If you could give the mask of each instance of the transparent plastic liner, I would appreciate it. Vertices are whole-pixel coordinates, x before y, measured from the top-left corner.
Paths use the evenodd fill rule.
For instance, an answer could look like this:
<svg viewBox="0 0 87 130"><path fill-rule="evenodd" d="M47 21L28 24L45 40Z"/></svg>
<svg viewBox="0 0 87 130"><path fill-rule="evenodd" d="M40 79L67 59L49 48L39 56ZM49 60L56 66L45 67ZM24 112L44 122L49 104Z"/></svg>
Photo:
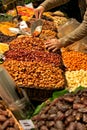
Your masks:
<svg viewBox="0 0 87 130"><path fill-rule="evenodd" d="M21 99L14 102L10 105L9 104L9 108L12 112L16 118L18 120L25 119L29 118L32 114L34 109L31 103L27 100L26 99L25 97Z"/></svg>
<svg viewBox="0 0 87 130"><path fill-rule="evenodd" d="M34 110L34 107L33 106L29 100L29 98L28 98L26 93L24 92L26 91L22 91L22 97L19 97L18 93L16 92L15 87L16 86L13 80L7 71L3 66L0 66L0 95L1 97L5 102L8 107L12 112L13 113L17 120L25 119L30 117Z"/></svg>
<svg viewBox="0 0 87 130"><path fill-rule="evenodd" d="M8 73L3 66L0 66L0 93L1 91L0 95L3 100L8 104L10 104L16 100L20 99L19 98L15 90L15 83L14 82Z"/></svg>

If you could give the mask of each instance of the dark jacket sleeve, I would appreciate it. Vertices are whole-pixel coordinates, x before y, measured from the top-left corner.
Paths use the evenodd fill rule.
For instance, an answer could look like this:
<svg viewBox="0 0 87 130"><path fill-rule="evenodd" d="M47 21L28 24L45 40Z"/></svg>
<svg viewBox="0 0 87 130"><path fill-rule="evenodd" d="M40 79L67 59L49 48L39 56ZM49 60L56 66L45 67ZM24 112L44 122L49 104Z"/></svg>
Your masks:
<svg viewBox="0 0 87 130"><path fill-rule="evenodd" d="M56 7L64 4L70 1L71 0L45 0L44 2L39 5L43 6L45 9L45 11L49 10Z"/></svg>

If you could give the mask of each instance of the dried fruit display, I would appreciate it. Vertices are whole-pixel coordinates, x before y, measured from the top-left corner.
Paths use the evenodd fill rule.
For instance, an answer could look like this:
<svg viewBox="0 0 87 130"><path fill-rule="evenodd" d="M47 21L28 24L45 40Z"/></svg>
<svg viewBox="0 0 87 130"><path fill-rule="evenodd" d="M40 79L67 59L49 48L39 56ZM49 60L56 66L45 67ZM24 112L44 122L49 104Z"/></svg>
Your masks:
<svg viewBox="0 0 87 130"><path fill-rule="evenodd" d="M67 82L67 84L69 91L74 91L77 87L82 86L87 87L87 71L83 70L78 70L80 71L67 71L66 70L65 75Z"/></svg>
<svg viewBox="0 0 87 130"><path fill-rule="evenodd" d="M2 54L9 50L9 45L4 43L0 43L0 53Z"/></svg>
<svg viewBox="0 0 87 130"><path fill-rule="evenodd" d="M45 41L37 37L21 36L23 37L19 37L14 40L8 44L10 44L10 49L14 50L15 49L19 49L19 48L23 49L27 48L28 49L34 49L41 50L45 50L44 42Z"/></svg>
<svg viewBox="0 0 87 130"><path fill-rule="evenodd" d="M62 60L60 55L58 54L48 52L44 51L34 50L20 49L16 49L14 50L10 50L7 52L5 54L6 59L11 59L21 61L33 61L31 62L35 61L40 62L40 61L44 63L52 64L52 66L61 67L62 67Z"/></svg>
<svg viewBox="0 0 87 130"><path fill-rule="evenodd" d="M16 27L18 26L14 23L10 22L1 22L0 25L0 32L1 32L5 35L11 36L15 36L15 34L10 31L9 28L12 27Z"/></svg>
<svg viewBox="0 0 87 130"><path fill-rule="evenodd" d="M32 61L34 62L28 62L13 60L8 60L3 63L4 67L8 70L9 74L12 76L15 81L18 87L20 85L25 87L45 89L54 89L63 88L65 83L65 81L62 70L61 69L57 67L52 67L54 66L44 63L46 64L40 63L42 62L38 62Z"/></svg>
<svg viewBox="0 0 87 130"><path fill-rule="evenodd" d="M43 22L43 25L42 30L47 30L56 31L57 33L57 29L53 21L43 20L42 18ZM32 23L36 21L38 19L33 18L28 21L30 22L27 22L28 26L30 27Z"/></svg>
<svg viewBox="0 0 87 130"><path fill-rule="evenodd" d="M66 17L54 16L53 19L54 23L57 28L61 25L65 24L68 20Z"/></svg>
<svg viewBox="0 0 87 130"><path fill-rule="evenodd" d="M42 30L49 30L57 32L57 29L54 23L54 22L49 21L45 20L44 21Z"/></svg>
<svg viewBox="0 0 87 130"><path fill-rule="evenodd" d="M9 110L7 110L3 104L2 104L0 100L0 130L23 130L21 127L21 125L20 127L18 123Z"/></svg>
<svg viewBox="0 0 87 130"><path fill-rule="evenodd" d="M22 16L26 16L31 17L34 15L34 11L33 8L31 8L24 6L17 6L18 14Z"/></svg>
<svg viewBox="0 0 87 130"><path fill-rule="evenodd" d="M18 36L8 36L4 34L1 32L0 33L0 42L6 43L4 42L10 42L16 38Z"/></svg>
<svg viewBox="0 0 87 130"><path fill-rule="evenodd" d="M33 117L32 118L33 121L35 125L36 129L41 130L87 130L87 89L83 89L85 90L79 91L77 93L71 94L73 93L69 94L71 93L65 94L65 95L58 98L57 98L51 102L48 102L46 106L41 110L39 114Z"/></svg>
<svg viewBox="0 0 87 130"><path fill-rule="evenodd" d="M81 52L72 51L68 51L64 50L63 52L62 50L62 56L63 62L66 68L66 69L71 71L73 70L76 71L74 70L79 70L84 69L82 70L87 70L87 54L85 54Z"/></svg>
<svg viewBox="0 0 87 130"><path fill-rule="evenodd" d="M48 30L42 30L42 31L39 37L45 40L47 40L51 38L55 38L57 35L58 34L54 31Z"/></svg>

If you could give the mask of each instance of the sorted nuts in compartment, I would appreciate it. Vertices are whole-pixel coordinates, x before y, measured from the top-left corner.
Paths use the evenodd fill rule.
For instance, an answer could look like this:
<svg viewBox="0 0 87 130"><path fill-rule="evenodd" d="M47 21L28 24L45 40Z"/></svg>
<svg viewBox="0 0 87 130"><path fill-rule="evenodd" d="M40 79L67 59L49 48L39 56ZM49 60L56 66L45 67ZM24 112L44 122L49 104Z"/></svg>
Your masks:
<svg viewBox="0 0 87 130"><path fill-rule="evenodd" d="M17 49L13 50L10 50L7 52L5 54L6 59L11 59L21 61L35 61L40 62L40 61L44 63L52 64L54 66L58 67L62 67L62 59L60 55L61 54L57 54L45 51L34 50L22 49Z"/></svg>
<svg viewBox="0 0 87 130"><path fill-rule="evenodd" d="M73 91L78 87L80 86L87 87L87 71L83 70L78 70L80 71L67 71L66 70L65 75L67 82L67 84L69 91Z"/></svg>
<svg viewBox="0 0 87 130"><path fill-rule="evenodd" d="M64 88L65 80L64 75L63 77L63 72L60 68L56 67L55 67L50 64L39 62L34 62L36 61L31 62L11 60L6 60L8 61L5 61L3 65L4 65L4 66L8 71L11 76L12 76L15 81L18 87L19 85L23 86L32 87L38 88L49 89L55 89Z"/></svg>
<svg viewBox="0 0 87 130"><path fill-rule="evenodd" d="M63 62L67 70L72 71L79 70L84 69L82 70L87 70L87 54L81 53L83 52L69 51L66 50L62 51L62 56Z"/></svg>
<svg viewBox="0 0 87 130"><path fill-rule="evenodd" d="M28 49L34 49L41 50L45 50L44 41L41 39L37 37L21 36L23 37L19 37L14 40L8 44L10 44L10 49L14 50L15 49L19 49L19 48L23 49L27 48Z"/></svg>

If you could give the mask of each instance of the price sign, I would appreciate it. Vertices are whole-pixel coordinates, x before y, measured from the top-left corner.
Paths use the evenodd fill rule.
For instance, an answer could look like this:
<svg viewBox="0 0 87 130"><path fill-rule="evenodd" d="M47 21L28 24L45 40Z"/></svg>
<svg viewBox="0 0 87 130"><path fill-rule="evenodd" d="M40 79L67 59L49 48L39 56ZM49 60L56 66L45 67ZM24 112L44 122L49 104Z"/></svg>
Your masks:
<svg viewBox="0 0 87 130"><path fill-rule="evenodd" d="M2 4L5 5L10 5L8 4L13 3L17 0L2 0Z"/></svg>
<svg viewBox="0 0 87 130"><path fill-rule="evenodd" d="M24 130L30 130L35 128L34 124L33 124L32 120L19 120L20 123Z"/></svg>

